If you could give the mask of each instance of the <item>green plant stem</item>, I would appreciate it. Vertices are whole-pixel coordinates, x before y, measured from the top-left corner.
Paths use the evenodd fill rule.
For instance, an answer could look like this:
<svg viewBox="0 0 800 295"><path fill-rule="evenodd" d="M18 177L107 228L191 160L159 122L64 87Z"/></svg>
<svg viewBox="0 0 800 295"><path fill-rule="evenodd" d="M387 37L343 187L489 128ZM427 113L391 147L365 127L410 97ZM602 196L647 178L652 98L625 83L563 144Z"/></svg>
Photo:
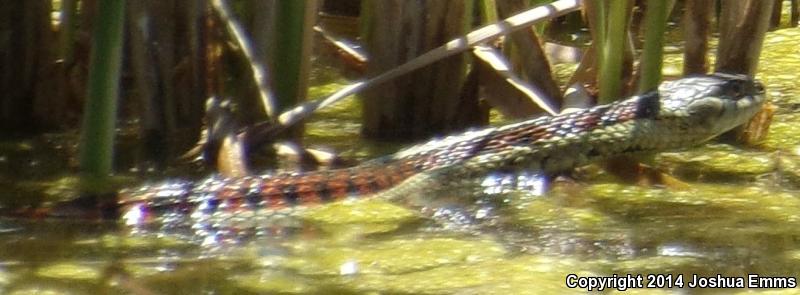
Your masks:
<svg viewBox="0 0 800 295"><path fill-rule="evenodd" d="M646 30L643 50L640 62L640 77L637 92L642 93L655 89L661 81L662 75L664 36L666 29L667 18L671 10L672 5L674 1L656 0L648 0L646 8L645 28Z"/></svg>
<svg viewBox="0 0 800 295"><path fill-rule="evenodd" d="M593 42L596 43L594 47L595 49L595 54L597 58L597 65L598 83L600 83L600 75L599 75L604 67L603 62L604 62L603 57L605 55L607 26L607 4L604 0L585 4L588 10L593 6L595 11L594 15Z"/></svg>
<svg viewBox="0 0 800 295"><path fill-rule="evenodd" d="M113 0L101 0L98 4L98 18L95 24L90 62L87 98L84 113L80 143L80 165L83 189L92 192L99 192L107 181L112 171L113 145L117 105L118 87L120 72L125 1Z"/></svg>
<svg viewBox="0 0 800 295"><path fill-rule="evenodd" d="M310 58L309 44L305 44L311 40L305 36L312 31L313 22L309 22L306 10L315 8L315 1L277 0L276 24L274 49L272 52L273 70L275 74L273 87L277 98L278 108L281 112L295 105L301 100L305 98L305 66Z"/></svg>
<svg viewBox="0 0 800 295"><path fill-rule="evenodd" d="M626 18L627 0L609 0L608 12L607 16L600 14L600 18L607 17L607 25L602 46L602 54L600 64L600 89L599 104L605 104L610 103L621 96L622 82L622 72L625 37L627 33L627 23Z"/></svg>
<svg viewBox="0 0 800 295"><path fill-rule="evenodd" d="M485 23L489 23L496 22L498 18L496 5L495 4L495 0L479 0L479 4L481 9L481 22L485 24Z"/></svg>

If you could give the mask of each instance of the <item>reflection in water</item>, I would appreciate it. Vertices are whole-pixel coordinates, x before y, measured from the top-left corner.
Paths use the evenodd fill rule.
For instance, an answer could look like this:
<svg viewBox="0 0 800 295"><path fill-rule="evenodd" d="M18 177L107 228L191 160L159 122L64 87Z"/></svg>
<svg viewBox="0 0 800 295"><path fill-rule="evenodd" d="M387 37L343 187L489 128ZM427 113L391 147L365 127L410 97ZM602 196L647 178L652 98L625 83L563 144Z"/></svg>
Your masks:
<svg viewBox="0 0 800 295"><path fill-rule="evenodd" d="M481 184L483 193L488 195L508 193L514 191L524 191L535 196L542 196L547 190L546 184L547 182L547 178L544 174L534 171L524 171L517 173L508 173L496 172L485 177Z"/></svg>

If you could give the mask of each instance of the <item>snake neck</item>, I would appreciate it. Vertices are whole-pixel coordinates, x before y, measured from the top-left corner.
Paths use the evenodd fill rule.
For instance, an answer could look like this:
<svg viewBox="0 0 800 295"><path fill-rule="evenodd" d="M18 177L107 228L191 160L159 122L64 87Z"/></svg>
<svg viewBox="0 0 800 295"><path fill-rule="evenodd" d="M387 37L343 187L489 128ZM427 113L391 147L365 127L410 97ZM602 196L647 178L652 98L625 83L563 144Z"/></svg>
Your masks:
<svg viewBox="0 0 800 295"><path fill-rule="evenodd" d="M542 117L499 127L468 132L461 135L448 137L404 150L396 154L394 158L400 160L405 159L414 161L421 171L447 169L468 172L472 174L499 169L522 169L537 170L547 173L555 173L570 169L597 159L615 155L661 149L684 144L683 142L665 142L657 143L644 135L646 131L665 123L673 127L680 122L656 122L659 104L657 92L641 96L636 96L624 101L551 117Z"/></svg>

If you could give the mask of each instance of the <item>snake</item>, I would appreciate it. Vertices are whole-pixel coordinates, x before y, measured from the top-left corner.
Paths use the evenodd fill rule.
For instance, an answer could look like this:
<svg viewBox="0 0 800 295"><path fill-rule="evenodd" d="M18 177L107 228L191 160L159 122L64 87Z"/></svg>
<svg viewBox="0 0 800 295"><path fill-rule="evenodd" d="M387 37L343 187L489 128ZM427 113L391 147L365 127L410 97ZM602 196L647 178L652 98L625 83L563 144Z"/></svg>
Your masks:
<svg viewBox="0 0 800 295"><path fill-rule="evenodd" d="M442 186L454 180L469 179L494 171L523 169L548 174L563 172L598 160L620 155L685 149L701 144L737 126L744 124L760 110L765 100L764 84L747 76L738 74L715 73L706 75L691 76L661 83L655 90L612 103L552 116L545 116L494 127L488 127L439 138L348 168L300 172L288 172L228 178L215 175L201 181L172 181L123 191L118 201L125 222L135 224L169 216L218 216L247 218L257 216L292 215L314 205L352 198L378 196L390 199L400 198L432 186Z"/></svg>

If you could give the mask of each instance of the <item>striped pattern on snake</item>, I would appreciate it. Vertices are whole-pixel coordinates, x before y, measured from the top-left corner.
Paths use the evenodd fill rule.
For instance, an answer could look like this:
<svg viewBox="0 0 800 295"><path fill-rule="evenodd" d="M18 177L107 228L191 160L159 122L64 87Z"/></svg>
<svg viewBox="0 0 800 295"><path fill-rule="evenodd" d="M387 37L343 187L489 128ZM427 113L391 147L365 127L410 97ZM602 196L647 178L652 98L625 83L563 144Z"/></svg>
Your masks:
<svg viewBox="0 0 800 295"><path fill-rule="evenodd" d="M541 117L503 126L480 129L433 140L351 168L323 171L282 173L234 178L211 177L201 182L173 182L124 191L119 200L124 216L137 222L154 218L164 218L163 212L185 216L219 214L228 216L275 215L292 214L311 205L334 201L349 197L374 196L389 198L401 197L430 185L440 185L455 179L466 179L500 169L522 169L537 170L548 174L571 169L598 159L630 153L688 148L702 143L749 120L760 108L765 99L763 85L743 75L716 73L710 75L689 77L663 83L657 90L614 103L551 117Z"/></svg>

